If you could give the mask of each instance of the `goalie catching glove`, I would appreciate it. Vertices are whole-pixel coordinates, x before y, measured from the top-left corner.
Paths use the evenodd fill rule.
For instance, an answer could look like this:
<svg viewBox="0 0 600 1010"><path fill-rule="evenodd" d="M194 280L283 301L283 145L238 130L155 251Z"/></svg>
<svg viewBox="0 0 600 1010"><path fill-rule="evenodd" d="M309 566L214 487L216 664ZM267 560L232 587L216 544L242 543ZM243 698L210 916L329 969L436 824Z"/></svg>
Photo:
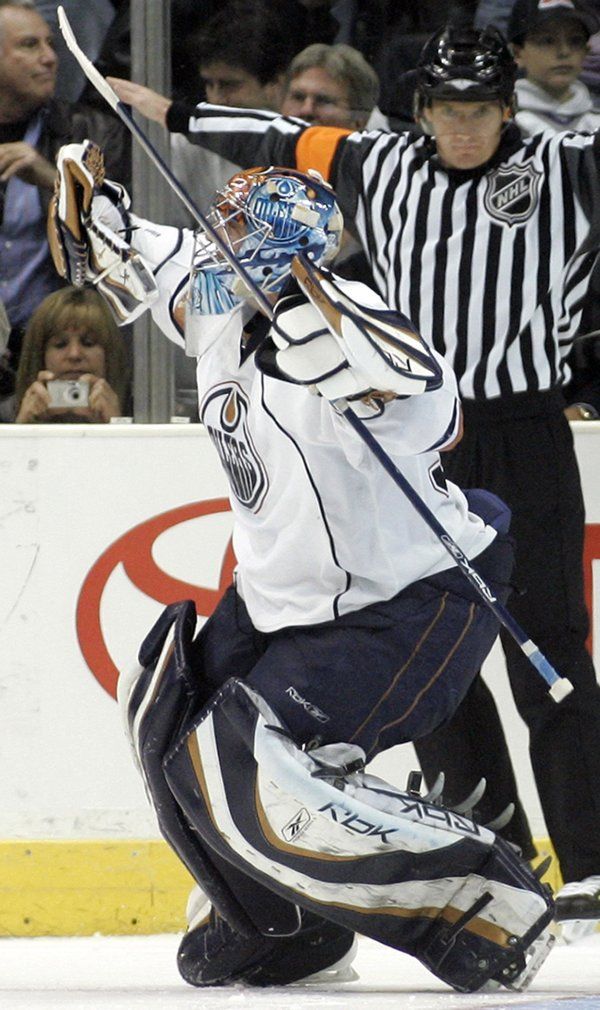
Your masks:
<svg viewBox="0 0 600 1010"><path fill-rule="evenodd" d="M355 399L383 393L404 397L439 388L442 383L441 366L407 318L398 313L361 306L345 293L332 274L311 264L301 256L293 260L292 271L304 294L283 297L275 307L271 336L277 348L276 363L281 372L295 382L315 387L328 400Z"/></svg>
<svg viewBox="0 0 600 1010"><path fill-rule="evenodd" d="M128 209L129 197L121 186L105 181L102 151L90 141L62 146L57 155L57 178L48 213L48 237L50 249L57 273L79 288L87 283L94 285L107 302L119 324L132 321L148 308L159 294L151 269L126 240L129 229Z"/></svg>

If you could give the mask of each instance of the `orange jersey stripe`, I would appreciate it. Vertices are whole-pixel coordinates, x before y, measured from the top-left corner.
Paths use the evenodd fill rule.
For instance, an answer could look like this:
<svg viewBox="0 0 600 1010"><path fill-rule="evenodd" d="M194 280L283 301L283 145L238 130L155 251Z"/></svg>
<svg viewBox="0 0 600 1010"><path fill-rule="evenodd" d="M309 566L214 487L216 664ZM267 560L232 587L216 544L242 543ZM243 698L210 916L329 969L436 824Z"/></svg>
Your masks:
<svg viewBox="0 0 600 1010"><path fill-rule="evenodd" d="M296 166L299 171L306 172L311 168L319 171L324 179L328 180L331 172L332 162L340 140L353 131L331 127L315 126L307 129L301 134L296 147Z"/></svg>

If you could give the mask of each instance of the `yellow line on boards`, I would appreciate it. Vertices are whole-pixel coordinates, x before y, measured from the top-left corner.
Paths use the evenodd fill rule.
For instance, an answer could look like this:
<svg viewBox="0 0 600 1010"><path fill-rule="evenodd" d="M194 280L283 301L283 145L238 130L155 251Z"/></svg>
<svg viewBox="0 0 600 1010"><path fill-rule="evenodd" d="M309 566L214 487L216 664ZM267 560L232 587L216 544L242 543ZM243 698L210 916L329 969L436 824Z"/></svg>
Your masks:
<svg viewBox="0 0 600 1010"><path fill-rule="evenodd" d="M192 879L163 840L88 841L0 841L0 936L55 936L141 934L184 931L185 926L185 907Z"/></svg>
<svg viewBox="0 0 600 1010"><path fill-rule="evenodd" d="M0 937L150 934L184 931L185 927L185 907L193 880L163 840L127 840L44 841L6 840L0 843ZM561 884L555 859L544 879L556 890ZM543 838L536 843L541 858L552 851L548 840Z"/></svg>

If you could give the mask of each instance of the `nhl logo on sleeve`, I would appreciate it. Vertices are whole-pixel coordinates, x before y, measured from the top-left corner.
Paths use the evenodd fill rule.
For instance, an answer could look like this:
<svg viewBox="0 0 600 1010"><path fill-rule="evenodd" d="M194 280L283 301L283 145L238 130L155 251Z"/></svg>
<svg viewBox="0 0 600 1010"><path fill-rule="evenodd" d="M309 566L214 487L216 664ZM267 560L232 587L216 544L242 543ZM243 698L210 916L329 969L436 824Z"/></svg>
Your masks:
<svg viewBox="0 0 600 1010"><path fill-rule="evenodd" d="M539 187L542 175L530 162L526 164L500 167L489 175L484 198L484 206L490 216L501 223L511 226L523 223L531 216L537 204Z"/></svg>

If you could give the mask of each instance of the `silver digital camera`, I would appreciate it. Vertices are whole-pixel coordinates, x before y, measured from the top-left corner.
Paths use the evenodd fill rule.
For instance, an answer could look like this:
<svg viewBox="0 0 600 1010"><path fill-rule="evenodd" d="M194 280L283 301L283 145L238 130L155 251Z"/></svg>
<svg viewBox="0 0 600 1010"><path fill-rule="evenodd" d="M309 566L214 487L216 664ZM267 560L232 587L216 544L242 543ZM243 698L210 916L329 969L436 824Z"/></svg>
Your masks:
<svg viewBox="0 0 600 1010"><path fill-rule="evenodd" d="M47 388L50 395L49 407L67 409L77 407L87 407L89 404L89 384L87 381L73 380L63 380L57 379L47 381Z"/></svg>

